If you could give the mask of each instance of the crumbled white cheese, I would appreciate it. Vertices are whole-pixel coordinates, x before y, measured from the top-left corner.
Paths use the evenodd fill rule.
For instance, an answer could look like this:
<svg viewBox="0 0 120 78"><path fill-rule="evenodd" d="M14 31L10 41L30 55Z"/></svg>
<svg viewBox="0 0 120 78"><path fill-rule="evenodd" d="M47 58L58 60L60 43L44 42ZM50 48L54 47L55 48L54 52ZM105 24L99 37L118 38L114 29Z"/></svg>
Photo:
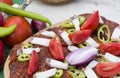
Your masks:
<svg viewBox="0 0 120 78"><path fill-rule="evenodd" d="M99 47L99 45L93 38L89 37L86 41L91 47L95 47L95 48Z"/></svg>
<svg viewBox="0 0 120 78"><path fill-rule="evenodd" d="M115 28L112 34L111 39L113 41L120 41L120 26L119 26Z"/></svg>
<svg viewBox="0 0 120 78"><path fill-rule="evenodd" d="M39 33L45 36L51 37L55 37L56 36L55 32L51 31L43 31Z"/></svg>
<svg viewBox="0 0 120 78"><path fill-rule="evenodd" d="M50 39L44 38L32 37L29 42L33 44L39 45L43 46L48 47L50 42Z"/></svg>
<svg viewBox="0 0 120 78"><path fill-rule="evenodd" d="M60 36L61 36L64 41L69 45L73 44L72 43L68 36L70 35L65 31L63 32L62 32Z"/></svg>
<svg viewBox="0 0 120 78"><path fill-rule="evenodd" d="M72 21L74 25L75 29L76 30L80 30L80 23L78 18L74 18Z"/></svg>

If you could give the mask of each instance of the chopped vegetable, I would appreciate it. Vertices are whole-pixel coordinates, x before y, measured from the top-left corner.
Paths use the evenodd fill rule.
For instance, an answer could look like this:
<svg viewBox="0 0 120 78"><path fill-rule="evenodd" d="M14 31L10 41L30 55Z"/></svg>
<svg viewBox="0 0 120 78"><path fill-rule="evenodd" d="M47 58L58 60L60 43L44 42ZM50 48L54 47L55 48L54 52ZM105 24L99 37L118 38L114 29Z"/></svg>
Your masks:
<svg viewBox="0 0 120 78"><path fill-rule="evenodd" d="M83 16L78 16L79 21L80 23L80 27L85 21L85 17Z"/></svg>
<svg viewBox="0 0 120 78"><path fill-rule="evenodd" d="M110 77L114 76L120 72L120 62L99 62L96 67L95 70L97 74L98 75L102 77Z"/></svg>
<svg viewBox="0 0 120 78"><path fill-rule="evenodd" d="M116 27L113 32L111 38L112 41L120 41L120 26L118 27Z"/></svg>
<svg viewBox="0 0 120 78"><path fill-rule="evenodd" d="M72 45L72 43L68 36L68 34L65 30L64 32L62 32L60 36L61 36L64 41L69 45Z"/></svg>
<svg viewBox="0 0 120 78"><path fill-rule="evenodd" d="M109 53L105 53L104 58L112 62L120 62L120 58L116 56Z"/></svg>
<svg viewBox="0 0 120 78"><path fill-rule="evenodd" d="M50 39L44 38L32 37L30 41L29 42L33 44L41 45L42 46L49 47Z"/></svg>
<svg viewBox="0 0 120 78"><path fill-rule="evenodd" d="M74 28L74 24L73 24L71 19L67 19L69 20L64 21L61 26L64 28Z"/></svg>
<svg viewBox="0 0 120 78"><path fill-rule="evenodd" d="M39 60L37 52L34 50L33 51L31 55L30 62L29 60L28 73L29 77L30 76L35 72L36 72L37 69L39 64Z"/></svg>
<svg viewBox="0 0 120 78"><path fill-rule="evenodd" d="M89 37L86 41L86 42L89 46L97 48L98 46L99 48L99 45L93 38Z"/></svg>
<svg viewBox="0 0 120 78"><path fill-rule="evenodd" d="M55 59L60 60L64 60L64 54L61 42L57 39L56 38L52 38L50 41L49 48L50 52Z"/></svg>
<svg viewBox="0 0 120 78"><path fill-rule="evenodd" d="M32 54L32 52L34 49L37 53L40 52L40 48L28 48L26 49L22 49L23 54Z"/></svg>
<svg viewBox="0 0 120 78"><path fill-rule="evenodd" d="M24 43L24 45L23 43L21 47L24 49L31 48L33 48L33 45L29 43Z"/></svg>
<svg viewBox="0 0 120 78"><path fill-rule="evenodd" d="M14 26L6 27L0 27L0 37L4 37L9 35L13 33L15 31L16 27L16 25L12 25Z"/></svg>
<svg viewBox="0 0 120 78"><path fill-rule="evenodd" d="M31 56L28 54L19 54L18 59L19 62L24 62L29 61Z"/></svg>
<svg viewBox="0 0 120 78"><path fill-rule="evenodd" d="M68 46L68 50L73 51L79 49L78 47L74 46Z"/></svg>
<svg viewBox="0 0 120 78"><path fill-rule="evenodd" d="M36 20L32 20L31 23L32 28L37 32L40 30L41 30L47 27L46 23L41 21Z"/></svg>
<svg viewBox="0 0 120 78"><path fill-rule="evenodd" d="M93 68L86 68L84 71L84 72L87 77L88 78L94 78L92 77L97 78L98 78L96 74L92 69Z"/></svg>
<svg viewBox="0 0 120 78"><path fill-rule="evenodd" d="M70 40L74 43L77 44L83 43L86 39L87 40L90 35L91 35L92 31L93 30L87 29L89 30L82 30L76 31L70 34L69 35Z"/></svg>
<svg viewBox="0 0 120 78"><path fill-rule="evenodd" d="M101 43L100 46L100 51L104 54L107 52L112 54L115 55L120 55L120 43L116 42L110 42L108 43Z"/></svg>
<svg viewBox="0 0 120 78"><path fill-rule="evenodd" d="M94 14L89 17L87 21L85 21L81 27L81 30L90 29L93 31L94 31L98 28L99 22L99 14L97 10Z"/></svg>
<svg viewBox="0 0 120 78"><path fill-rule="evenodd" d="M51 31L43 31L39 33L45 36L51 37L55 37L56 36L55 32Z"/></svg>
<svg viewBox="0 0 120 78"><path fill-rule="evenodd" d="M85 48L81 48L69 53L66 57L67 62L71 65L79 65L84 64L94 59L94 57L98 54L98 50L96 48L90 47L83 47Z"/></svg>
<svg viewBox="0 0 120 78"><path fill-rule="evenodd" d="M63 76L64 72L62 69L57 69L56 74L51 78L61 78Z"/></svg>
<svg viewBox="0 0 120 78"><path fill-rule="evenodd" d="M77 69L68 69L67 71L69 75L73 78L85 78L85 74L81 71Z"/></svg>
<svg viewBox="0 0 120 78"><path fill-rule="evenodd" d="M51 21L47 18L39 14L27 11L20 9L19 9L12 7L11 6L4 3L0 2L0 11L6 12L11 14L20 16L30 18L36 20L42 21L48 23L50 25L51 25Z"/></svg>
<svg viewBox="0 0 120 78"><path fill-rule="evenodd" d="M37 72L34 74L34 78L48 78L54 76L56 74L57 70L56 68L52 68L54 69L50 69L42 72Z"/></svg>
<svg viewBox="0 0 120 78"><path fill-rule="evenodd" d="M97 37L98 35L98 40L101 42L110 42L110 30L108 26L106 25L102 25L98 30Z"/></svg>
<svg viewBox="0 0 120 78"><path fill-rule="evenodd" d="M63 62L52 59L47 59L47 60L49 63L50 67L52 67L64 69L68 69L68 64L67 63L63 63Z"/></svg>
<svg viewBox="0 0 120 78"><path fill-rule="evenodd" d="M74 23L75 30L80 30L80 22L78 18L74 18L72 21L73 25Z"/></svg>
<svg viewBox="0 0 120 78"><path fill-rule="evenodd" d="M67 33L70 34L74 32L76 30L74 29L67 29Z"/></svg>
<svg viewBox="0 0 120 78"><path fill-rule="evenodd" d="M4 19L2 13L0 11L0 26L2 26L4 21Z"/></svg>
<svg viewBox="0 0 120 78"><path fill-rule="evenodd" d="M79 46L77 47L81 48L89 46L90 45L86 42L83 43L77 45Z"/></svg>

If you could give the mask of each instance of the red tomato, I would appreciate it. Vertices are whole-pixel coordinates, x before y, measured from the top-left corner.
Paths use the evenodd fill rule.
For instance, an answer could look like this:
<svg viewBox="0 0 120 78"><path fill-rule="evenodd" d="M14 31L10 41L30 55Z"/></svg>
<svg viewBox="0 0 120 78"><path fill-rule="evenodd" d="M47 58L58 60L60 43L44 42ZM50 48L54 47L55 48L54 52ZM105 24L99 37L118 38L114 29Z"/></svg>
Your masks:
<svg viewBox="0 0 120 78"><path fill-rule="evenodd" d="M61 42L55 38L52 38L50 42L49 47L50 52L55 59L60 60L64 60L64 54Z"/></svg>
<svg viewBox="0 0 120 78"><path fill-rule="evenodd" d="M30 76L35 72L36 72L37 68L39 64L39 61L37 52L34 50L33 51L31 55L31 58L29 62L28 73L29 77Z"/></svg>
<svg viewBox="0 0 120 78"><path fill-rule="evenodd" d="M95 70L98 75L102 77L110 77L115 75L119 73L120 71L120 62L99 62L96 67Z"/></svg>
<svg viewBox="0 0 120 78"><path fill-rule="evenodd" d="M7 4L12 5L13 4L12 0L0 0L0 2L3 2Z"/></svg>
<svg viewBox="0 0 120 78"><path fill-rule="evenodd" d="M5 41L8 45L12 46L16 44L20 43L26 39L27 38L31 36L32 34L32 30L30 25L27 21L27 20L22 17L18 16L13 16L9 18L6 20L4 27L5 26L6 27L11 26L16 24L17 26L15 30L15 32L14 32L10 35L6 37L5 36Z"/></svg>
<svg viewBox="0 0 120 78"><path fill-rule="evenodd" d="M4 45L0 39L0 68L1 68L4 62L5 56L5 49Z"/></svg>
<svg viewBox="0 0 120 78"><path fill-rule="evenodd" d="M108 52L114 55L120 55L120 43L114 42L110 42L108 43L101 43L100 46L100 50L104 55L107 51Z"/></svg>
<svg viewBox="0 0 120 78"><path fill-rule="evenodd" d="M69 35L70 40L74 43L77 44L79 44L83 42L91 35L92 31L93 30L88 29L86 30L82 30L76 31L70 34Z"/></svg>
<svg viewBox="0 0 120 78"><path fill-rule="evenodd" d="M86 23L83 23L82 27L81 25L81 30L88 29L92 29L94 31L98 28L99 22L99 14L97 10L94 14L89 17L87 21L84 22Z"/></svg>

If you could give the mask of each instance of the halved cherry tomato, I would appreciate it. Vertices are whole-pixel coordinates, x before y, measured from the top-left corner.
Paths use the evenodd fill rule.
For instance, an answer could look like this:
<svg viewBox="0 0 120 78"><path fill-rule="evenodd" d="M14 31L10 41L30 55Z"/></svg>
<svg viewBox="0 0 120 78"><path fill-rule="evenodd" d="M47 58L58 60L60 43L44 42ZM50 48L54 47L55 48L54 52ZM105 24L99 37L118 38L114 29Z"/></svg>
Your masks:
<svg viewBox="0 0 120 78"><path fill-rule="evenodd" d="M100 50L104 55L107 51L108 52L114 55L120 55L120 43L114 42L110 42L108 43L101 43L100 46Z"/></svg>
<svg viewBox="0 0 120 78"><path fill-rule="evenodd" d="M49 45L49 49L51 54L55 59L60 60L64 60L64 54L61 42L57 39L56 38L52 38Z"/></svg>
<svg viewBox="0 0 120 78"><path fill-rule="evenodd" d="M81 30L88 29L92 29L94 31L98 28L99 22L99 14L97 10L94 14L89 17L87 21L85 21L81 27Z"/></svg>
<svg viewBox="0 0 120 78"><path fill-rule="evenodd" d="M12 5L13 4L12 0L0 0L0 2L3 2L7 4Z"/></svg>
<svg viewBox="0 0 120 78"><path fill-rule="evenodd" d="M99 62L96 67L95 70L98 75L102 77L110 77L115 75L119 73L120 71L120 62Z"/></svg>
<svg viewBox="0 0 120 78"><path fill-rule="evenodd" d="M86 30L82 30L76 31L70 34L69 35L70 40L74 43L77 44L79 44L83 42L91 35L92 31L93 30L88 29Z"/></svg>
<svg viewBox="0 0 120 78"><path fill-rule="evenodd" d="M28 73L29 77L30 76L35 72L36 72L37 68L39 64L39 61L37 52L34 50L33 51L31 55L31 58L29 62Z"/></svg>

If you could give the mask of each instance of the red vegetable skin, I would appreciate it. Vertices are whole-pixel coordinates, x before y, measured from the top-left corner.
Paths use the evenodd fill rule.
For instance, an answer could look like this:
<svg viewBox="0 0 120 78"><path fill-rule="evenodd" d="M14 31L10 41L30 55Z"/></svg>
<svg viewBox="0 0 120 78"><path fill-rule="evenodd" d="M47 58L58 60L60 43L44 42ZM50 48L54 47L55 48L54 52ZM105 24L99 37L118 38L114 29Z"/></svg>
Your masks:
<svg viewBox="0 0 120 78"><path fill-rule="evenodd" d="M104 78L105 77L110 77L115 75L119 73L120 71L120 62L99 62L96 67L95 70L98 75Z"/></svg>
<svg viewBox="0 0 120 78"><path fill-rule="evenodd" d="M94 30L93 31L93 32L98 28L99 22L99 14L97 10L94 14L89 17L87 21L84 22L86 23L83 23L82 27L81 25L81 30L90 29Z"/></svg>
<svg viewBox="0 0 120 78"><path fill-rule="evenodd" d="M0 0L0 2L3 2L7 4L12 5L13 4L12 0Z"/></svg>
<svg viewBox="0 0 120 78"><path fill-rule="evenodd" d="M5 56L5 47L2 41L0 39L0 67L1 69L4 62Z"/></svg>
<svg viewBox="0 0 120 78"><path fill-rule="evenodd" d="M51 54L55 59L60 60L64 60L64 54L61 42L55 38L52 38L49 45L49 49Z"/></svg>
<svg viewBox="0 0 120 78"><path fill-rule="evenodd" d="M4 19L2 13L0 11L0 26L2 26L4 21Z"/></svg>
<svg viewBox="0 0 120 78"><path fill-rule="evenodd" d="M120 55L120 43L114 42L110 42L108 43L101 43L100 46L100 50L104 55L107 51L108 52L114 55Z"/></svg>
<svg viewBox="0 0 120 78"><path fill-rule="evenodd" d="M77 44L79 44L83 42L87 39L89 39L87 38L91 35L92 31L93 30L88 29L86 30L82 30L76 31L70 34L69 35L70 40L74 43Z"/></svg>
<svg viewBox="0 0 120 78"><path fill-rule="evenodd" d="M36 72L37 68L39 64L39 61L37 52L34 50L33 51L31 55L31 58L29 62L28 73L29 77L30 76L35 72Z"/></svg>
<svg viewBox="0 0 120 78"><path fill-rule="evenodd" d="M4 25L4 27L8 27L16 24L16 28L14 32L10 35L5 37L4 39L7 44L11 46L15 46L13 45L20 43L32 35L32 30L30 25L26 19L22 17L18 16L11 16L11 17L7 19Z"/></svg>

